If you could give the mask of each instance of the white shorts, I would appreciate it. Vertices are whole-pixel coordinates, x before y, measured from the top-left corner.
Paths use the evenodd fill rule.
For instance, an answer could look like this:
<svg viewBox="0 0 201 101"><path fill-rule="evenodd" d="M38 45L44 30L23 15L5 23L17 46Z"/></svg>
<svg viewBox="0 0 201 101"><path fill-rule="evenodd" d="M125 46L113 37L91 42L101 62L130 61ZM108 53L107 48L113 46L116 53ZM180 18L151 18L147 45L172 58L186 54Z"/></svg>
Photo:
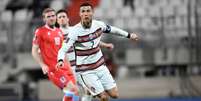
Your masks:
<svg viewBox="0 0 201 101"><path fill-rule="evenodd" d="M116 83L109 71L107 67L104 65L101 66L97 68L98 69L83 71L85 72L80 72L76 73L77 77L77 79L78 83L82 85L85 88L94 96L95 96L106 90L109 90L115 87L116 87Z"/></svg>

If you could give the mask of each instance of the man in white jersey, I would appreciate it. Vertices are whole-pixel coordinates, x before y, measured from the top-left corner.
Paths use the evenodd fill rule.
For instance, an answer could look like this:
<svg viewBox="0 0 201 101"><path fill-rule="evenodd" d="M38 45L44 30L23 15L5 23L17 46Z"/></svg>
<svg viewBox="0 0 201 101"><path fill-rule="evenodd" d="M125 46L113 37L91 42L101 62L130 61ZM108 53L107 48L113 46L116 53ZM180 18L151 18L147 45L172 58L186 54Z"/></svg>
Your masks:
<svg viewBox="0 0 201 101"><path fill-rule="evenodd" d="M77 77L80 84L81 83L93 96L97 96L99 97L101 101L108 101L108 95L113 98L118 98L118 93L116 84L109 71L105 64L103 56L99 46L101 37L103 33L108 33L121 36L133 40L138 40L138 39L137 35L133 33L129 33L116 27L110 26L102 22L103 21L92 20L93 12L93 7L91 4L87 3L83 3L80 7L80 15L81 19L80 23L76 24L69 32L68 38L61 48L58 53L58 61L57 66L62 67L63 65L63 61L65 58L65 54L70 48L74 43L74 47L76 56L76 72L79 72L79 77Z"/></svg>
<svg viewBox="0 0 201 101"><path fill-rule="evenodd" d="M68 15L66 11L67 10L60 9L62 10L58 10L56 14L57 18L57 22L56 26L60 28L63 31L64 35L64 40L66 39L69 33L70 28L72 28L69 25L69 20ZM76 62L75 64L75 55L74 48L72 45L69 50L67 52L67 58L70 63L72 68L74 72L75 75ZM91 101L92 97L84 90L84 94L80 94L82 95L82 101ZM100 45L102 47L107 48L111 50L112 50L114 46L112 45L114 44L101 42ZM81 88L81 86L78 87Z"/></svg>

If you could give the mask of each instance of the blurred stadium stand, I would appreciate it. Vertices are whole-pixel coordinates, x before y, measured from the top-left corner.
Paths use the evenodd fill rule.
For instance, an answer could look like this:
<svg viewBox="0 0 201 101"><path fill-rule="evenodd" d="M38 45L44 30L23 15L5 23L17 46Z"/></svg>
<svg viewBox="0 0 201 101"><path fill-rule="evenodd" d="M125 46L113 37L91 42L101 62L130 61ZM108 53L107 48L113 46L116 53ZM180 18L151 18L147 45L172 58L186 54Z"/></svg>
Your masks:
<svg viewBox="0 0 201 101"><path fill-rule="evenodd" d="M130 32L136 32L140 37L140 41L136 43L133 43L126 39L105 35L103 36L102 41L114 43L115 47L113 52L103 49L104 54L107 55L113 59L112 63L117 65L116 77L120 93L120 98L142 98L165 97L173 97L177 96L182 97L188 97L201 96L201 42L201 0L131 0L129 2L134 4L125 5L126 0L87 0L95 6L95 18L102 20L106 23L116 26L129 31ZM43 75L39 66L33 59L31 55L31 49L33 33L35 29L43 24L41 17L42 10L46 7L51 7L57 10L61 8L67 9L70 15L71 25L75 24L79 19L78 13L75 12L79 7L80 2L84 2L86 0L0 0L0 70L0 99L13 98L20 99L36 99L43 100L60 99L61 93L49 83ZM9 92L8 96L1 93L2 92ZM18 92L12 93L15 88ZM47 97L46 92L50 92Z"/></svg>

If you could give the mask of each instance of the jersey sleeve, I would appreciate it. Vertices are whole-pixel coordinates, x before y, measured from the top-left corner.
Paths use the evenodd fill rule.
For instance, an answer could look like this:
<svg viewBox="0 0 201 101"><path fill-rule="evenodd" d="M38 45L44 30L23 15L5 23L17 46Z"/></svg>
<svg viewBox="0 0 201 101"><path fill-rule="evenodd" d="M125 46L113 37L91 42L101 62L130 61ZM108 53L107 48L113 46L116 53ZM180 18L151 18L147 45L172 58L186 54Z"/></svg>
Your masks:
<svg viewBox="0 0 201 101"><path fill-rule="evenodd" d="M116 27L103 23L105 22L99 21L99 23L101 27L102 28L104 33L108 33L113 34L118 36L127 37L129 33L128 32Z"/></svg>
<svg viewBox="0 0 201 101"><path fill-rule="evenodd" d="M111 31L111 26L107 24L103 23L105 22L99 21L98 22L102 29L104 33L110 33Z"/></svg>
<svg viewBox="0 0 201 101"><path fill-rule="evenodd" d="M39 29L38 29L34 32L34 36L33 39L32 44L39 45L41 42L41 38L42 40L41 35Z"/></svg>
<svg viewBox="0 0 201 101"><path fill-rule="evenodd" d="M78 35L77 34L76 29L70 28L68 31L69 34L67 36L68 39L76 41L78 39Z"/></svg>
<svg viewBox="0 0 201 101"><path fill-rule="evenodd" d="M77 35L74 30L70 29L72 30L69 30L69 33L66 40L63 42L62 46L59 51L58 54L57 60L59 61L60 60L64 60L66 52L70 49L71 45L72 47L74 43L75 43L77 39Z"/></svg>

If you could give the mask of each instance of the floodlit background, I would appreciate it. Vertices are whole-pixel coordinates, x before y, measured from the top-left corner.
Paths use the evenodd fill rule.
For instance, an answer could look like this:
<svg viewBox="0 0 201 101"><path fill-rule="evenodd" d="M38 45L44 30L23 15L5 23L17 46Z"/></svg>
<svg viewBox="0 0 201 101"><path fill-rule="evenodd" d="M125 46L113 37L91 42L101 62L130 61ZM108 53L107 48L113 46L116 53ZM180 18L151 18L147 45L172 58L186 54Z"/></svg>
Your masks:
<svg viewBox="0 0 201 101"><path fill-rule="evenodd" d="M41 101L61 101L63 95L61 91L48 81L46 76L43 75L39 66L33 59L31 55L31 50L33 33L35 29L43 24L41 13L44 8L51 7L57 10L63 8L67 10L70 18L70 24L74 25L79 22L79 15L78 15L80 3L86 1L91 2L94 7L95 13L94 18L99 19L110 25L112 25L126 30L130 32L135 32L139 35L140 39L138 42L132 42L127 39L105 34L102 39L105 42L112 42L115 46L113 51L102 49L109 69L116 80L118 85L121 101L185 101L199 101L201 94L201 0L0 0L0 101L20 101L24 100Z"/></svg>

